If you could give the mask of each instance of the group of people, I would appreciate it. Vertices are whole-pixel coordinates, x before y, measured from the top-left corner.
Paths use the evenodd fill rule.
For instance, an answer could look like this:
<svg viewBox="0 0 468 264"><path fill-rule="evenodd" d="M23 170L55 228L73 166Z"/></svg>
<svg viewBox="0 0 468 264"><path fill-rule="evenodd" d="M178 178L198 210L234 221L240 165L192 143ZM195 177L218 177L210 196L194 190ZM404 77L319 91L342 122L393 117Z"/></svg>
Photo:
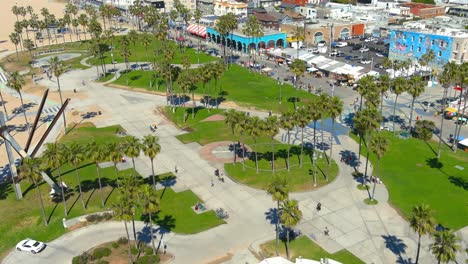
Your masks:
<svg viewBox="0 0 468 264"><path fill-rule="evenodd" d="M378 177L371 176L370 178L371 182L379 184L382 184L382 182L380 178Z"/></svg>

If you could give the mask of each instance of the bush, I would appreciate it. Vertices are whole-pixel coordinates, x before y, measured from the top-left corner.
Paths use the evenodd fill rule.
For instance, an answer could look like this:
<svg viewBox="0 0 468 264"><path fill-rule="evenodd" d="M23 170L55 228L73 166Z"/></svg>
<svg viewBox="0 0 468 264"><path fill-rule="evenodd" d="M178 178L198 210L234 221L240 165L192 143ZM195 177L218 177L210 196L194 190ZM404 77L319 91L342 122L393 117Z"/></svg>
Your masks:
<svg viewBox="0 0 468 264"><path fill-rule="evenodd" d="M128 240L126 237L122 237L118 239L117 242L119 244L125 244L129 241Z"/></svg>
<svg viewBox="0 0 468 264"><path fill-rule="evenodd" d="M111 254L111 250L108 248L96 248L93 252L94 259L101 259L103 257L109 256Z"/></svg>
<svg viewBox="0 0 468 264"><path fill-rule="evenodd" d="M152 247L148 246L144 246L144 251L145 255L151 255L153 254L153 250Z"/></svg>
<svg viewBox="0 0 468 264"><path fill-rule="evenodd" d="M109 264L109 262L105 260L99 260L95 263L98 264Z"/></svg>
<svg viewBox="0 0 468 264"><path fill-rule="evenodd" d="M92 256L86 252L85 252L78 256L75 256L72 260L72 264L86 264L93 260Z"/></svg>
<svg viewBox="0 0 468 264"><path fill-rule="evenodd" d="M131 250L130 250L133 255L139 254L138 253L139 251L138 250L133 244L131 247Z"/></svg>
<svg viewBox="0 0 468 264"><path fill-rule="evenodd" d="M99 214L93 214L86 216L87 223L88 222L97 222L102 221L103 217Z"/></svg>
<svg viewBox="0 0 468 264"><path fill-rule="evenodd" d="M104 220L108 220L112 219L113 215L113 214L109 212L106 212L102 214L102 216Z"/></svg>
<svg viewBox="0 0 468 264"><path fill-rule="evenodd" d="M141 257L135 261L135 264L150 264L159 263L160 260L158 255L146 255L142 257Z"/></svg>
<svg viewBox="0 0 468 264"><path fill-rule="evenodd" d="M119 244L117 242L113 242L111 245L113 249L114 247L114 249L119 247Z"/></svg>

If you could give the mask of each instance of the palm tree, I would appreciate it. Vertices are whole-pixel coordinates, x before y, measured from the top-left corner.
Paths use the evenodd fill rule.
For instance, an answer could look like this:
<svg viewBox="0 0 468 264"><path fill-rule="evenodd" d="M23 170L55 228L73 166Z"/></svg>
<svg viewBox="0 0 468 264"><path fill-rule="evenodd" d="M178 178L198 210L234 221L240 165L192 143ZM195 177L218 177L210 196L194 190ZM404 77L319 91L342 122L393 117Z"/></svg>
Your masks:
<svg viewBox="0 0 468 264"><path fill-rule="evenodd" d="M156 190L156 184L154 168L154 159L159 152L160 154L161 148L161 147L158 143L158 136L148 135L144 137L142 147L143 151L146 156L150 158L152 171L152 176L153 186Z"/></svg>
<svg viewBox="0 0 468 264"><path fill-rule="evenodd" d="M314 123L313 128L314 132L313 141L313 147L314 151L317 147L316 138L316 127L317 121L321 119L323 114L322 114L321 103L320 101L312 101L307 105L307 109L306 110L308 113L308 115L313 122Z"/></svg>
<svg viewBox="0 0 468 264"><path fill-rule="evenodd" d="M431 249L432 253L436 258L438 260L438 264L442 263L440 262L447 263L452 261L456 261L455 254L460 248L459 242L460 238L456 236L452 230L444 230L442 231L438 231L434 233L434 240L435 240L433 244L431 244Z"/></svg>
<svg viewBox="0 0 468 264"><path fill-rule="evenodd" d="M280 127L286 130L287 132L287 142L288 146L287 153L287 162L286 160L288 172L289 170L290 172L290 133L293 128L294 128L295 124L294 116L294 112L286 112L281 115L279 122Z"/></svg>
<svg viewBox="0 0 468 264"><path fill-rule="evenodd" d="M125 58L124 59L126 67L126 84L128 87L129 64L129 58L131 55L131 51L129 47L130 43L130 42L127 36L123 36L121 39L120 44L120 55Z"/></svg>
<svg viewBox="0 0 468 264"><path fill-rule="evenodd" d="M297 91L298 87L299 79L304 73L306 70L306 65L304 61L297 59L295 59L291 64L290 69L292 74L293 73L295 77L294 87L295 85L296 91L296 96L295 100L297 97Z"/></svg>
<svg viewBox="0 0 468 264"><path fill-rule="evenodd" d="M98 181L100 195L101 201L101 205L103 208L105 204L102 189L101 177L100 172L100 168L99 163L106 159L107 153L107 151L103 145L98 145L96 141L93 141L88 144L87 149L89 158L95 163Z"/></svg>
<svg viewBox="0 0 468 264"><path fill-rule="evenodd" d="M81 183L78 167L85 159L85 150L83 146L75 142L74 142L67 146L65 144L66 159L67 157L68 162L74 166L75 171L79 189L80 200L81 200L83 208L86 209L86 205L83 198Z"/></svg>
<svg viewBox="0 0 468 264"><path fill-rule="evenodd" d="M250 136L253 138L254 142L254 147L256 168L256 172L258 175L259 170L258 161L257 146L256 148L257 143L257 139L263 134L262 125L263 121L258 118L260 117L255 116L248 118L247 130Z"/></svg>
<svg viewBox="0 0 468 264"><path fill-rule="evenodd" d="M388 148L389 140L388 142L387 138L380 132L373 136L371 141L370 144L370 150L376 155L377 159L377 169L375 174L377 179L380 169L380 163L381 159L386 152L387 152ZM374 182L373 189L371 197L371 201L373 201L375 192L376 185L377 181L375 179Z"/></svg>
<svg viewBox="0 0 468 264"><path fill-rule="evenodd" d="M60 84L60 76L64 73L65 69L63 62L56 56L50 58L48 62L53 73L56 78L57 81L57 85L59 93L61 104L62 105L63 105L63 101ZM64 129L64 133L66 133L66 120L65 113L63 113Z"/></svg>
<svg viewBox="0 0 468 264"><path fill-rule="evenodd" d="M78 21L79 25L82 27L82 32L84 33L85 41L87 40L86 31L86 29L88 25L88 21L89 19L87 15L83 13L78 16ZM81 40L81 37L80 38Z"/></svg>
<svg viewBox="0 0 468 264"><path fill-rule="evenodd" d="M257 44L257 39L263 36L264 35L263 28L263 27L257 19L256 16L248 16L248 19L244 26L242 30L242 33L248 37L249 41L250 44L251 41L250 42L251 37L253 39L254 49L255 50L254 55L256 54ZM249 54L249 65L251 61L252 48L251 44L247 47ZM254 60L255 62L255 58L254 56Z"/></svg>
<svg viewBox="0 0 468 264"><path fill-rule="evenodd" d="M154 188L146 184L141 186L140 191L140 195L142 199L142 210L144 215L145 213L148 217L148 220L150 227L151 245L152 243L153 254L156 254L156 248L154 243L153 226L152 215L157 212L159 211L159 202L157 198L157 194Z"/></svg>
<svg viewBox="0 0 468 264"><path fill-rule="evenodd" d="M271 167L272 165L272 173L276 172L275 171L275 151L274 147L275 143L274 137L279 131L278 124L279 126L278 118L275 116L270 116L265 120L264 127L264 131L265 135L269 136L271 140L272 154Z"/></svg>
<svg viewBox="0 0 468 264"><path fill-rule="evenodd" d="M267 191L267 193L271 195L273 200L277 202L277 217L278 217L280 210L280 203L288 199L289 193L289 188L287 180L287 178L283 176L275 176L272 181L268 186ZM276 255L278 255L279 237L279 219L277 219L275 224L276 226Z"/></svg>
<svg viewBox="0 0 468 264"><path fill-rule="evenodd" d="M139 40L139 34L134 30L130 30L130 31L127 36L129 41L133 44L134 51L137 51L136 50L136 44ZM138 58L135 52L135 60L138 65Z"/></svg>
<svg viewBox="0 0 468 264"><path fill-rule="evenodd" d="M302 109L297 110L294 115L294 123L301 128L301 141L300 162L300 168L302 168L303 161L303 157L304 137L304 130L306 126L310 123L310 116L308 112L304 108L300 108Z"/></svg>
<svg viewBox="0 0 468 264"><path fill-rule="evenodd" d="M44 205L41 192L39 185L39 183L42 179L40 165L41 165L41 161L37 158L32 158L28 157L22 160L22 164L20 167L19 173L21 178L25 178L27 179L34 184L35 188L37 191L37 195L40 202L41 209L43 221L44 221L44 225L47 226L48 224L45 212Z"/></svg>
<svg viewBox="0 0 468 264"><path fill-rule="evenodd" d="M343 101L338 98L338 97L335 96L331 98L330 103L333 107L330 107L329 112L332 120L331 131L332 138L330 142L330 152L329 167L331 164L331 160L333 148L333 147L334 127L336 119L339 115L340 117L343 110Z"/></svg>
<svg viewBox="0 0 468 264"><path fill-rule="evenodd" d="M18 34L14 32L9 35L9 37L11 42L15 45L15 49L16 53L17 61L19 60L18 49L18 45L20 45L20 38Z"/></svg>
<svg viewBox="0 0 468 264"><path fill-rule="evenodd" d="M287 229L286 232L287 243L286 244L286 251L287 257L289 260L289 243L290 239L289 235L291 231L291 229L297 225L302 218L302 213L300 209L299 210L298 201L296 200L286 200L282 202L281 207L281 211L280 218L281 222L285 225Z"/></svg>
<svg viewBox="0 0 468 264"><path fill-rule="evenodd" d="M238 112L233 109L229 109L225 114L225 123L231 128L231 132L233 137L233 150L234 158L233 156L234 163L235 165L236 161L237 154L236 145L237 147L236 141L236 137L235 139L236 133L236 129L238 122L238 116L239 118Z"/></svg>
<svg viewBox="0 0 468 264"><path fill-rule="evenodd" d="M439 78L439 81L444 88L444 92L442 100L441 119L441 123L439 129L440 130L439 137L438 152L437 157L440 158L441 152L441 147L443 131L443 126L445 118L444 114L446 106L447 95L449 86L455 81L456 75L458 71L457 70L458 65L454 62L453 61L444 65L443 71Z"/></svg>
<svg viewBox="0 0 468 264"><path fill-rule="evenodd" d="M417 253L416 257L415 264L417 264L419 260L420 249L421 243L421 236L426 234L430 234L434 233L435 229L436 222L433 216L433 212L428 205L423 204L413 207L411 216L409 217L410 226L418 235L418 242Z"/></svg>
<svg viewBox="0 0 468 264"><path fill-rule="evenodd" d="M294 30L292 38L296 40L297 46L297 55L296 59L300 58L299 57L300 42L303 42L305 39L305 27L300 27L298 24L295 30Z"/></svg>
<svg viewBox="0 0 468 264"><path fill-rule="evenodd" d="M150 62L148 55L148 49L150 46L152 42L151 40L151 36L149 34L145 33L145 35L144 33L141 39L141 42L143 46L145 49L146 55L146 59L147 63L151 63ZM151 71L148 71L149 79L149 86L151 89L152 85L152 80Z"/></svg>
<svg viewBox="0 0 468 264"><path fill-rule="evenodd" d="M120 220L124 222L127 238L128 252L130 263L134 263L133 258L131 251L130 235L129 234L127 222L131 221L133 213L132 207L131 204L126 196L122 194L119 198L117 202L112 206L113 213L116 220Z"/></svg>
<svg viewBox="0 0 468 264"><path fill-rule="evenodd" d="M331 101L331 99L327 94L323 93L319 95L319 98L318 107L320 115L321 125L321 139L323 156L327 159L328 159L326 154L325 144L324 137L324 116L328 115L330 111L334 106L330 105ZM325 177L327 182L328 180L328 166L325 166ZM314 138L315 136L315 131L314 133ZM315 148L315 144L314 142L314 146Z"/></svg>
<svg viewBox="0 0 468 264"><path fill-rule="evenodd" d="M21 91L24 85L25 85L25 81L22 75L20 75L18 71L14 71L9 77L6 85L18 92L20 99L23 113L27 128L28 128L29 131L29 124L28 120L26 116L26 110L24 107L24 103Z"/></svg>
<svg viewBox="0 0 468 264"><path fill-rule="evenodd" d="M421 95L424 91L425 87L425 85L421 77L415 75L410 79L409 83L410 82L407 92L412 96L411 107L409 123L409 129L411 132L412 126L411 128L412 123L412 119L414 107L414 103L417 97Z"/></svg>
<svg viewBox="0 0 468 264"><path fill-rule="evenodd" d="M396 111L396 107L399 94L400 95L407 90L408 86L408 84L406 80L402 77L398 77L394 80L393 91L394 95L395 93L395 99L393 109L392 121L393 125L392 131L395 133L395 127Z"/></svg>
<svg viewBox="0 0 468 264"><path fill-rule="evenodd" d="M245 133L249 131L249 118L246 114L245 112L238 112L238 117L237 128L239 132L240 141L242 142L242 157L243 163L242 161L243 166L243 170L245 170L245 136L244 138Z"/></svg>
<svg viewBox="0 0 468 264"><path fill-rule="evenodd" d="M121 148L120 144L119 144L115 142L111 142L106 146L107 150L108 157L107 158L113 163L115 175L115 181L118 187L119 187L119 176L117 166L118 163L121 162L122 154Z"/></svg>
<svg viewBox="0 0 468 264"><path fill-rule="evenodd" d="M126 177L121 180L120 185L121 186L119 192L124 196L125 196L129 203L131 207L131 218L134 237L134 240L137 241L135 225L135 215L136 207L138 206L138 202L140 199L139 191L141 184L141 178L133 177Z"/></svg>
<svg viewBox="0 0 468 264"><path fill-rule="evenodd" d="M141 144L139 139L133 136L128 136L123 143L123 150L125 154L126 155L132 159L133 169L132 173L132 177L134 177L136 168L135 167L135 161L134 159L138 157L140 154L141 148Z"/></svg>
<svg viewBox="0 0 468 264"><path fill-rule="evenodd" d="M390 90L390 89L392 85L392 79L386 74L379 76L378 81L376 87L380 95L380 113L383 117L383 98L387 91Z"/></svg>
<svg viewBox="0 0 468 264"><path fill-rule="evenodd" d="M65 196L64 183L62 179L61 171L61 167L64 163L66 156L65 158L66 152L65 154L63 146L56 143L48 143L45 150L43 154L43 161L45 167L57 169L58 176L60 181L59 185L61 189L61 193L64 210L64 215L67 217L68 213Z"/></svg>
<svg viewBox="0 0 468 264"><path fill-rule="evenodd" d="M23 42L23 47L27 49L30 55L31 61L33 58L32 51L34 48L35 47L33 41L29 39L25 39Z"/></svg>

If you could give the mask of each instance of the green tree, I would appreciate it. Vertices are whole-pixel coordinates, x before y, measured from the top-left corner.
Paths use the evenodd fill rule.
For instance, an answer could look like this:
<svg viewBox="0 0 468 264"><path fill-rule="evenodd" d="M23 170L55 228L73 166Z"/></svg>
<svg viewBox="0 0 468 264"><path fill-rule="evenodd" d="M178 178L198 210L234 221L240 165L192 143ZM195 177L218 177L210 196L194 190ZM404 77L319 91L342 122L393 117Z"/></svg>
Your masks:
<svg viewBox="0 0 468 264"><path fill-rule="evenodd" d="M121 194L115 204L113 204L112 208L114 215L116 219L124 222L125 229L127 237L128 254L129 256L130 263L134 263L133 259L133 255L131 252L131 245L130 234L129 234L127 222L131 221L133 214L132 206L130 202L127 197L123 194Z"/></svg>
<svg viewBox="0 0 468 264"><path fill-rule="evenodd" d="M254 141L255 156L256 170L257 175L259 171L258 161L257 144L258 137L259 137L263 134L262 125L262 120L260 120L258 116L253 116L248 119L247 129L248 133L252 138Z"/></svg>
<svg viewBox="0 0 468 264"><path fill-rule="evenodd" d="M86 205L84 201L83 196L81 182L78 166L85 160L85 150L83 146L75 142L74 142L69 145L65 145L65 154L68 162L73 165L75 172L78 184L79 190L79 194L82 205L84 209L86 209Z"/></svg>
<svg viewBox="0 0 468 264"><path fill-rule="evenodd" d="M417 252L416 257L415 264L417 264L419 260L420 249L421 243L421 236L427 234L434 234L436 222L434 218L432 210L430 209L428 205L423 204L413 207L411 215L409 219L410 226L418 235L418 239Z"/></svg>
<svg viewBox="0 0 468 264"><path fill-rule="evenodd" d="M332 96L330 103L333 107L332 106L329 110L330 116L332 120L331 131L332 138L330 142L330 155L329 164L327 165L331 166L333 146L334 129L336 118L340 116L342 114L343 110L343 101L338 98L339 97L334 96L333 98Z"/></svg>
<svg viewBox="0 0 468 264"><path fill-rule="evenodd" d="M23 158L22 164L20 167L19 174L21 178L23 178L27 179L34 184L40 204L41 208L42 216L44 223L45 226L49 225L48 224L48 223L45 212L44 205L40 188L39 183L42 179L40 165L41 165L41 161L37 158L32 158L28 157L24 159Z"/></svg>
<svg viewBox="0 0 468 264"><path fill-rule="evenodd" d="M19 60L18 49L18 45L20 45L20 38L18 34L14 32L9 35L9 37L11 42L15 45L15 49L17 60L17 61Z"/></svg>
<svg viewBox="0 0 468 264"><path fill-rule="evenodd" d="M60 186L61 190L62 201L64 209L64 215L67 216L68 212L66 203L65 192L61 171L61 167L65 161L65 157L66 153L64 151L63 145L55 143L49 143L45 144L46 148L43 154L43 158L44 166L48 168L56 169L59 177L60 182L58 185Z"/></svg>
<svg viewBox="0 0 468 264"><path fill-rule="evenodd" d="M263 36L264 35L264 31L263 27L257 19L256 16L248 16L248 19L243 28L242 31L243 34L248 37L249 41L248 49L249 53L249 65L250 65L252 53L256 54L257 50L257 39ZM251 44L251 38L253 42ZM252 52L252 48L253 48L254 52ZM254 56L254 60L255 62L255 58Z"/></svg>
<svg viewBox="0 0 468 264"><path fill-rule="evenodd" d="M145 48L146 58L147 63L151 63L150 62L148 55L148 49L150 46L152 42L151 40L151 36L149 34L145 33L145 35L144 33L141 39L141 42L144 48ZM152 80L151 71L147 71L149 76L148 78L149 80L149 86L151 89L152 85Z"/></svg>
<svg viewBox="0 0 468 264"><path fill-rule="evenodd" d="M287 153L287 162L286 160L288 172L289 170L290 172L290 134L291 130L295 127L294 112L286 112L281 115L279 122L280 127L286 130L287 132L287 142L288 146Z"/></svg>
<svg viewBox="0 0 468 264"><path fill-rule="evenodd" d="M456 261L456 253L460 248L459 241L460 243L460 238L456 236L452 230L445 230L441 231L434 232L434 242L431 246L431 251L438 261L438 264L442 263L440 262L447 263L452 261Z"/></svg>
<svg viewBox="0 0 468 264"><path fill-rule="evenodd" d="M395 126L396 112L396 108L397 102L399 95L400 95L408 89L408 85L407 80L406 80L402 77L398 77L394 79L393 92L395 95L395 99L393 109L392 121L393 125L392 131L395 133Z"/></svg>
<svg viewBox="0 0 468 264"><path fill-rule="evenodd" d="M275 141L274 137L279 131L279 125L278 118L275 116L270 116L265 120L264 127L264 133L265 135L270 137L272 150L271 163L272 169L272 173L276 172L275 171L275 150L274 145L275 147Z"/></svg>
<svg viewBox="0 0 468 264"><path fill-rule="evenodd" d="M277 213L276 219L277 219L275 223L276 237L276 255L278 255L279 239L279 221L280 203L288 199L289 195L289 186L287 181L287 177L277 175L273 177L273 178L267 189L267 193L272 196L273 201L277 201L277 208L276 215Z"/></svg>
<svg viewBox="0 0 468 264"><path fill-rule="evenodd" d="M135 177L135 172L136 168L135 167L135 158L139 157L141 149L141 144L139 139L133 136L130 136L126 137L123 143L123 150L125 154L126 155L132 159L133 170L132 173L132 177Z"/></svg>
<svg viewBox="0 0 468 264"><path fill-rule="evenodd" d="M327 94L323 93L319 95L318 107L320 115L321 127L321 140L322 146L321 146L323 154L323 155L327 161L327 165L328 163L328 158L326 153L324 135L324 117L326 117L334 106L332 105L331 104L331 99ZM325 178L327 182L328 180L328 166L325 166ZM314 138L315 136L315 130L314 132ZM314 147L315 149L315 144Z"/></svg>
<svg viewBox="0 0 468 264"><path fill-rule="evenodd" d="M303 158L304 138L304 130L306 126L310 123L310 117L309 113L306 109L302 108L299 108L294 114L294 122L297 126L301 128L301 147L299 163L300 163L300 168L302 168L303 162Z"/></svg>
<svg viewBox="0 0 468 264"><path fill-rule="evenodd" d="M82 27L82 31L84 34L85 42L87 39L86 33L87 26L88 28L88 23L89 19L87 15L83 13L78 16L78 22L81 27Z"/></svg>
<svg viewBox="0 0 468 264"><path fill-rule="evenodd" d="M294 30L292 38L296 40L297 46L297 55L296 59L300 58L299 57L300 42L304 42L305 40L305 27L300 27L299 24L295 27L297 28Z"/></svg>
<svg viewBox="0 0 468 264"><path fill-rule="evenodd" d="M424 92L425 86L425 85L421 77L415 75L410 79L409 83L410 83L408 88L407 91L411 96L412 97L411 106L410 116L409 123L409 128L411 132L412 126L412 120L414 108L414 104L417 97L418 97Z"/></svg>
<svg viewBox="0 0 468 264"><path fill-rule="evenodd" d="M139 192L141 184L141 178L139 177L124 177L120 182L120 186L121 186L119 190L122 196L123 195L129 203L131 208L131 217L134 239L136 243L137 241L135 223L135 219L136 209L138 205L138 201L140 200L140 194Z"/></svg>
<svg viewBox="0 0 468 264"><path fill-rule="evenodd" d="M48 62L50 66L52 72L56 78L61 104L63 107L63 100L60 83L60 76L64 73L65 69L65 67L62 60L61 62L57 56L53 56L55 57L50 58ZM64 126L64 133L66 133L66 121L65 112L61 115L63 116Z"/></svg>
<svg viewBox="0 0 468 264"><path fill-rule="evenodd" d="M35 48L34 44L32 40L28 38L23 41L23 45L28 51L30 55L31 60L33 60L32 50Z"/></svg>
<svg viewBox="0 0 468 264"><path fill-rule="evenodd" d="M127 35L128 39L133 45L133 50L135 53L135 60L138 65L138 57L136 51L136 43L140 41L139 38L140 35L134 30L130 30L128 34Z"/></svg>
<svg viewBox="0 0 468 264"><path fill-rule="evenodd" d="M157 154L161 152L161 147L158 142L159 138L157 136L151 135L146 135L143 140L142 149L145 155L150 159L151 163L152 175L153 186L156 190L156 184L154 168L154 160Z"/></svg>
<svg viewBox="0 0 468 264"><path fill-rule="evenodd" d="M414 131L418 138L423 140L426 141L430 140L432 138L433 132L435 128L436 127L434 122L429 120L417 120L415 126L415 131Z"/></svg>
<svg viewBox="0 0 468 264"><path fill-rule="evenodd" d="M286 246L286 251L287 257L289 260L289 253L290 233L295 226L299 223L302 218L302 213L300 209L299 208L298 201L296 200L286 200L282 202L281 207L280 221L286 226L286 237L287 241Z"/></svg>
<svg viewBox="0 0 468 264"><path fill-rule="evenodd" d="M88 153L87 154L90 159L95 163L96 169L96 175L98 179L99 190L101 202L101 207L105 206L104 198L102 190L102 186L99 163L105 160L107 155L107 150L106 150L104 145L99 145L96 141L92 141L88 144L87 149Z"/></svg>
<svg viewBox="0 0 468 264"><path fill-rule="evenodd" d="M439 81L443 87L444 91L442 101L441 121L439 129L440 130L439 137L438 151L437 158L440 158L441 154L441 147L443 131L443 126L445 118L444 114L446 106L447 96L448 91L449 87L455 80L457 72L457 68L458 66L454 61L447 63L444 66L442 73L439 77Z"/></svg>
<svg viewBox="0 0 468 264"><path fill-rule="evenodd" d="M141 31L141 18L144 13L144 8L143 4L141 0L135 0L131 6L130 5L129 10L130 14L136 17L137 21L138 31Z"/></svg>
<svg viewBox="0 0 468 264"><path fill-rule="evenodd" d="M141 186L140 190L140 194L142 202L142 208L143 214L146 214L148 218L148 221L150 228L151 243L153 251L153 254L156 254L156 248L154 243L153 226L152 215L159 211L159 202L157 198L157 194L154 188L146 184Z"/></svg>
<svg viewBox="0 0 468 264"><path fill-rule="evenodd" d="M387 151L388 149L389 142L385 136L380 132L374 135L370 143L370 150L376 155L377 159L377 169L375 174L377 179L380 171L380 163L381 159ZM373 189L371 197L371 201L373 201L375 192L376 185L377 181L375 179L374 182Z"/></svg>
<svg viewBox="0 0 468 264"><path fill-rule="evenodd" d="M28 120L26 116L26 108L24 107L24 103L21 91L25 83L24 76L20 75L18 71L14 71L16 72L11 73L7 81L7 86L17 91L20 97L22 111L23 113L27 128L28 128L29 131L29 124Z"/></svg>
<svg viewBox="0 0 468 264"><path fill-rule="evenodd" d="M128 86L129 65L129 58L131 55L131 51L129 47L130 46L130 42L128 37L127 36L123 36L121 39L120 44L120 55L125 58L124 59L126 68L126 74L125 72L126 78L126 85Z"/></svg>
<svg viewBox="0 0 468 264"><path fill-rule="evenodd" d="M121 161L122 155L123 157L122 152L120 144L116 143L117 142L112 142L108 144L107 144L106 148L107 148L108 159L113 163L115 175L115 181L118 187L120 187L119 184L119 177L117 165Z"/></svg>
<svg viewBox="0 0 468 264"><path fill-rule="evenodd" d="M304 61L297 59L295 59L292 63L290 67L291 73L293 73L295 77L294 85L296 89L296 96L295 101L297 97L297 95L298 85L300 77L302 77L306 70L306 65Z"/></svg>

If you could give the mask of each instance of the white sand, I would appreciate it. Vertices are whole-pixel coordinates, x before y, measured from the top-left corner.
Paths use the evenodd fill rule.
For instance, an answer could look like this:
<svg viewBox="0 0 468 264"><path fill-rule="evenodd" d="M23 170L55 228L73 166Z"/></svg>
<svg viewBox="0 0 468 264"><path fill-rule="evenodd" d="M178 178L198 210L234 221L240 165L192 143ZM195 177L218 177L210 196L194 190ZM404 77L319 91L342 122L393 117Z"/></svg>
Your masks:
<svg viewBox="0 0 468 264"><path fill-rule="evenodd" d="M39 20L43 18L40 14L40 9L44 8L48 8L49 12L54 15L58 18L63 16L63 12L65 5L64 3L60 3L50 0L0 0L1 5L0 12L0 41L7 41L0 44L0 52L6 49L11 50L15 49L14 45L9 41L9 35L14 31L14 25L16 21L16 17L11 11L12 7L15 5L24 7L29 6L33 7L34 11L39 16Z"/></svg>

